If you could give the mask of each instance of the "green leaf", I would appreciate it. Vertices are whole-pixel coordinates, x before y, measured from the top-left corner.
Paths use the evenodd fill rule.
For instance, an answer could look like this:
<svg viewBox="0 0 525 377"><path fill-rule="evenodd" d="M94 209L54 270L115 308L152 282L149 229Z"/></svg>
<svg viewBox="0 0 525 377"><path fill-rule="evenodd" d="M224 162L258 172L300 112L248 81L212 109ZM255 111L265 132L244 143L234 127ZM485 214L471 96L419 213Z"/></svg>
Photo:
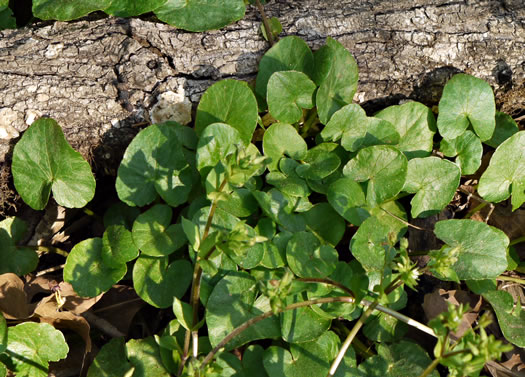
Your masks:
<svg viewBox="0 0 525 377"><path fill-rule="evenodd" d="M496 127L492 136L489 140L484 141L484 143L494 148L496 148L502 143L510 137L519 131L518 125L511 116L502 112L496 111Z"/></svg>
<svg viewBox="0 0 525 377"><path fill-rule="evenodd" d="M235 128L223 123L215 123L206 127L203 132L202 132L198 143L196 157L198 170L201 171L205 168L212 168L225 159L229 155L235 152L237 148L237 145L243 143L240 134ZM206 176L209 170L205 170Z"/></svg>
<svg viewBox="0 0 525 377"><path fill-rule="evenodd" d="M330 185L328 190L327 197L328 201L335 210L348 221L353 224L359 226L370 215L366 209L366 201L364 192L362 186L351 178L344 177L337 180Z"/></svg>
<svg viewBox="0 0 525 377"><path fill-rule="evenodd" d="M267 94L267 101L270 114L276 119L285 123L296 123L303 117L303 109L310 109L314 106L313 97L316 87L315 83L309 79L307 75L301 72L295 71L283 71L273 73L268 81Z"/></svg>
<svg viewBox="0 0 525 377"><path fill-rule="evenodd" d="M102 259L102 252L103 244L101 238L90 238L76 244L68 255L63 273L64 280L71 284L78 295L85 297L94 297L110 289L112 285L116 283L122 279L126 273L127 269L126 264L122 264L115 268L106 265Z"/></svg>
<svg viewBox="0 0 525 377"><path fill-rule="evenodd" d="M0 30L5 29L13 29L17 27L16 23L16 19L13 17L13 13L9 6L8 7L9 1L7 0L1 0L0 3ZM0 370L0 374L1 376L1 372Z"/></svg>
<svg viewBox="0 0 525 377"><path fill-rule="evenodd" d="M427 217L440 211L451 201L460 182L461 172L457 165L447 160L441 159L437 157L428 157L424 158L414 158L408 162L408 169L405 184L402 191L416 194L411 201L411 213L413 218L420 217Z"/></svg>
<svg viewBox="0 0 525 377"><path fill-rule="evenodd" d="M125 339L122 337L112 339L103 346L92 363L89 368L87 377L116 377L127 376L127 374L134 367L128 362L125 347Z"/></svg>
<svg viewBox="0 0 525 377"><path fill-rule="evenodd" d="M268 23L270 26L270 35L271 33L275 39L282 31L282 26L278 18L274 17L272 17L268 19ZM260 25L260 30L265 40L269 41L264 23ZM260 2L263 4L266 2ZM253 1L250 2L253 3Z"/></svg>
<svg viewBox="0 0 525 377"><path fill-rule="evenodd" d="M262 98L267 99L267 86L270 78L274 72L287 71L293 70L302 72L311 77L314 63L313 55L310 49L304 40L295 36L284 37L265 53L259 64L259 70L256 81L256 93Z"/></svg>
<svg viewBox="0 0 525 377"><path fill-rule="evenodd" d="M341 163L340 158L332 151L338 146L333 143L322 143L308 150L303 160L301 165L297 166L296 171L297 175L304 179L313 180L322 180L337 170Z"/></svg>
<svg viewBox="0 0 525 377"><path fill-rule="evenodd" d="M176 297L174 297L172 308L174 314L177 320L185 329L190 330L193 328L193 311L191 305L187 304L188 303L183 302Z"/></svg>
<svg viewBox="0 0 525 377"><path fill-rule="evenodd" d="M509 238L500 230L484 223L472 220L460 220L452 219L437 222L435 226L434 232L438 238L446 243L444 253L457 256L457 261L452 267L457 274L458 278L462 280L474 280L495 278L507 269L506 251L509 244Z"/></svg>
<svg viewBox="0 0 525 377"><path fill-rule="evenodd" d="M357 89L358 75L358 69L357 64L353 56L345 49L343 45L332 38L328 37L324 46L317 50L314 55L315 59L315 75L313 78L315 82L319 87L316 97L316 103L320 121L326 125L334 113L345 105L350 104Z"/></svg>
<svg viewBox="0 0 525 377"><path fill-rule="evenodd" d="M103 10L111 4L111 0L84 0L80 2L73 0L33 0L32 7L33 16L45 20L49 20L70 21L84 16L94 11Z"/></svg>
<svg viewBox="0 0 525 377"><path fill-rule="evenodd" d="M235 189L230 193L228 194L226 199L219 201L217 206L227 212L228 212L237 217L247 217L256 212L258 208L257 202L249 190L244 188L238 188L240 189Z"/></svg>
<svg viewBox="0 0 525 377"><path fill-rule="evenodd" d="M160 20L178 28L194 32L198 32L220 28L243 18L245 13L246 7L243 0L168 0L161 6L153 11Z"/></svg>
<svg viewBox="0 0 525 377"><path fill-rule="evenodd" d="M344 219L338 215L334 209L326 202L322 202L314 205L310 210L304 212L304 215L308 229L325 242L335 247L341 240L346 229L346 225Z"/></svg>
<svg viewBox="0 0 525 377"><path fill-rule="evenodd" d="M67 142L61 128L55 120L48 118L41 118L33 123L25 132L20 140L15 146L13 153L12 171L15 188L25 202L34 209L41 210L46 206L51 190L55 200L59 205L76 208L84 207L94 196L95 186L95 180L92 174L90 166Z"/></svg>
<svg viewBox="0 0 525 377"><path fill-rule="evenodd" d="M140 15L154 10L164 4L167 0L144 0L140 1L130 0L110 0L111 5L108 8L104 9L104 12L113 16L118 17L131 17Z"/></svg>
<svg viewBox="0 0 525 377"><path fill-rule="evenodd" d="M312 341L323 335L330 327L331 323L331 319L327 318L318 314L309 307L300 307L300 308L286 311L281 314L281 330L283 340L290 343L300 343ZM302 295L294 295L286 297L285 302L286 306L303 301Z"/></svg>
<svg viewBox="0 0 525 377"><path fill-rule="evenodd" d="M134 367L133 377L170 377L169 372L165 369L161 360L159 348L153 337L148 337L141 339L132 339L127 342L126 349L129 361Z"/></svg>
<svg viewBox="0 0 525 377"><path fill-rule="evenodd" d="M474 174L480 166L483 149L480 139L471 131L467 130L463 134L452 140L442 139L440 146L440 152L441 150L446 157L453 157L457 156L456 162L461 169L462 175L467 175Z"/></svg>
<svg viewBox="0 0 525 377"><path fill-rule="evenodd" d="M437 124L440 134L446 139L454 139L464 133L470 124L482 142L483 141L490 139L495 129L495 104L494 95L492 89L488 83L478 78L464 74L457 74L450 79L444 87L442 96L439 103L439 113Z"/></svg>
<svg viewBox="0 0 525 377"><path fill-rule="evenodd" d="M119 201L118 200L115 204L111 205L104 215L103 222L104 220L104 227L107 228L113 225L123 225L126 229L131 230L133 223L136 218L140 213L140 209L136 207L131 207L124 203Z"/></svg>
<svg viewBox="0 0 525 377"><path fill-rule="evenodd" d="M129 261L137 258L139 254L139 250L133 241L132 233L122 225L112 225L107 228L103 235L102 242L102 248L101 255L103 263L110 267L117 268Z"/></svg>
<svg viewBox="0 0 525 377"><path fill-rule="evenodd" d="M270 308L268 299L263 296L256 300L256 296L257 292L255 279L246 272L231 272L220 280L214 288L208 300L206 308L206 319L211 345L215 346L227 335L234 329L248 320L269 310ZM230 350L248 342L259 339L276 338L281 335L279 323L277 318L272 316L250 327L241 333L226 345L226 349Z"/></svg>
<svg viewBox="0 0 525 377"><path fill-rule="evenodd" d="M263 355L265 350L259 345L250 345L244 350L242 360L243 368L245 376L254 377L269 377L265 370L263 363Z"/></svg>
<svg viewBox="0 0 525 377"><path fill-rule="evenodd" d="M377 355L368 358L360 364L358 370L361 374L354 374L360 377L382 377L386 376L393 377L415 377L420 376L425 369L432 361L425 351L418 345L411 342L403 340L391 345L379 344L377 347ZM439 373L435 370L429 375L433 377L439 377Z"/></svg>
<svg viewBox="0 0 525 377"><path fill-rule="evenodd" d="M244 144L249 144L257 123L258 112L257 101L252 91L245 82L231 79L226 79L218 82L207 89L201 98L197 109L195 125L195 129L198 135L201 135L204 129L211 124L218 123L225 123L237 130Z"/></svg>
<svg viewBox="0 0 525 377"><path fill-rule="evenodd" d="M186 202L195 180L193 168L189 166L185 156L182 143L179 137L181 126L173 122L159 125L152 125L140 131L126 149L123 159L119 167L116 183L116 189L120 200L131 206L142 206L152 203L159 195L170 205L174 207Z"/></svg>
<svg viewBox="0 0 525 377"><path fill-rule="evenodd" d="M482 294L483 297L492 305L497 317L499 325L506 339L512 343L519 347L525 347L525 310L516 308L516 305L522 304L518 301L515 305L512 295L505 291L499 291L493 290Z"/></svg>
<svg viewBox="0 0 525 377"><path fill-rule="evenodd" d="M263 361L264 367L269 375L273 377L294 377L317 376L326 376L329 371L331 363L336 355L339 344L339 338L332 332L326 332L314 341L303 343L290 345L290 351L278 346L271 346L264 351ZM349 365L355 365L355 353L351 347L347 353L335 376L346 376L345 371ZM338 371L341 370L341 375Z"/></svg>
<svg viewBox="0 0 525 377"><path fill-rule="evenodd" d="M362 149L358 152L357 156L346 164L343 170L344 175L359 182L363 182L367 181L367 193L366 198L369 205L374 206L392 198L400 192L404 184L407 172L407 159L400 151L393 147L381 145L382 146L373 146Z"/></svg>
<svg viewBox="0 0 525 377"><path fill-rule="evenodd" d="M402 337L406 334L409 328L406 324L391 316L384 313L380 313L377 315L372 317L365 325L363 329L363 334L370 340L377 342L383 343L385 342L392 343L400 341Z"/></svg>
<svg viewBox="0 0 525 377"><path fill-rule="evenodd" d="M271 171L277 169L279 163L279 159L285 154L293 159L298 160L305 158L307 151L307 144L294 127L288 124L276 123L271 126L265 131L263 139L263 149L264 155L271 158L271 161L267 168Z"/></svg>
<svg viewBox="0 0 525 377"><path fill-rule="evenodd" d="M482 175L479 182L478 189L479 194L486 200L490 202L499 202L508 198L512 191L512 209L514 210L520 207L525 201L525 148L522 147L525 145L525 131L520 131L509 138L498 147L491 159L488 167Z"/></svg>
<svg viewBox="0 0 525 377"><path fill-rule="evenodd" d="M266 182L271 185L275 187L280 191L287 195L297 197L307 197L311 192L306 181L298 176L294 169L292 175L288 176L280 172L275 171L269 172L266 176ZM281 161L280 165L282 165L282 162L286 160L295 162L296 166L300 165L294 161L288 158L284 158L279 161Z"/></svg>
<svg viewBox="0 0 525 377"><path fill-rule="evenodd" d="M5 319L2 313L0 313L0 354L4 352L6 350L8 342L7 324Z"/></svg>
<svg viewBox="0 0 525 377"><path fill-rule="evenodd" d="M181 298L188 288L191 282L193 268L188 260L177 260L168 265L169 261L168 257L153 257L145 255L141 255L137 260L133 269L133 282L135 290L140 297L149 304L159 308L166 308L172 305L174 297Z"/></svg>
<svg viewBox="0 0 525 377"><path fill-rule="evenodd" d="M391 106L375 114L374 117L388 121L392 124L400 135L400 139L396 147L401 151L409 158L429 156L432 150L433 144L433 137L436 130L436 123L435 118L431 110L424 105L418 102L409 102L402 105Z"/></svg>
<svg viewBox="0 0 525 377"><path fill-rule="evenodd" d="M363 222L354 235L350 243L350 249L352 254L361 264L366 271L382 271L387 265L388 256L392 249L388 241L390 227L380 222L376 217L369 217Z"/></svg>
<svg viewBox="0 0 525 377"><path fill-rule="evenodd" d="M181 225L171 224L172 214L172 210L169 206L161 204L157 204L138 216L133 225L132 235L135 245L145 254L152 256L165 256L172 253L182 246L187 242Z"/></svg>
<svg viewBox="0 0 525 377"><path fill-rule="evenodd" d="M285 195L278 190L272 189L267 192L257 191L252 192L264 214L272 219L276 223L283 226L285 228L290 231L295 232L304 230L306 225L304 218L301 214L292 214L293 204Z"/></svg>
<svg viewBox="0 0 525 377"><path fill-rule="evenodd" d="M38 264L39 259L35 250L27 247L20 247L16 246L16 242L20 241L26 232L27 226L25 222L21 219L16 217L8 217L0 222L0 259L2 262L0 265L0 274L12 272L20 276L31 272L35 270Z"/></svg>
<svg viewBox="0 0 525 377"><path fill-rule="evenodd" d="M348 104L335 112L320 134L323 140L335 142L342 138L341 144L345 150L353 152L357 151L361 146L367 132L367 127L368 119L364 110L358 104Z"/></svg>
<svg viewBox="0 0 525 377"><path fill-rule="evenodd" d="M375 145L395 145L399 150L399 145L401 138L399 133L396 128L393 124L386 120L373 117L367 117L368 122L367 125L366 134L362 142L361 147L365 147Z"/></svg>
<svg viewBox="0 0 525 377"><path fill-rule="evenodd" d="M8 333L8 342L7 349L4 353L0 355L0 360L18 377L48 377L49 361L58 361L65 358L69 352L69 348L62 333L54 328L49 324L45 323L25 322L9 328Z"/></svg>
<svg viewBox="0 0 525 377"><path fill-rule="evenodd" d="M295 233L288 243L286 254L288 264L294 273L300 277L306 277L323 278L329 275L335 270L338 259L338 253L332 246L326 245L322 245L318 238L309 232L303 231Z"/></svg>

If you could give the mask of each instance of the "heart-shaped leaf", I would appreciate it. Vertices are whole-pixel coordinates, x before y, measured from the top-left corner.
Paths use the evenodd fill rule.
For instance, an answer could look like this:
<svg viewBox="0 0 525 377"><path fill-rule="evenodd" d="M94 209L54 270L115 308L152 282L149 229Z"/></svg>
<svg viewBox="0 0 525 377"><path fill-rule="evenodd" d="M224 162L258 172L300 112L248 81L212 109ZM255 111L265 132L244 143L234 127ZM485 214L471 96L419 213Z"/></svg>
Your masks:
<svg viewBox="0 0 525 377"><path fill-rule="evenodd" d="M407 172L407 166L408 162L405 156L397 149L391 146L379 145L361 149L356 156L346 164L343 170L344 175L359 182L363 182L367 181L367 193L366 198L369 205L374 206L392 198L400 192L404 184Z"/></svg>
<svg viewBox="0 0 525 377"><path fill-rule="evenodd" d="M472 220L461 220L452 219L440 221L436 224L434 231L437 237L447 243L443 252L458 259L452 267L459 279L474 280L495 278L505 271L507 267L506 251L509 244L509 238L500 230L484 223Z"/></svg>
<svg viewBox="0 0 525 377"><path fill-rule="evenodd" d="M329 187L327 197L328 201L336 211L348 221L353 224L359 226L370 215L366 209L365 210L366 204L365 194L361 185L352 179L351 178L343 177L332 183Z"/></svg>
<svg viewBox="0 0 525 377"><path fill-rule="evenodd" d="M302 72L311 77L314 63L313 55L310 49L304 40L294 35L283 38L265 53L259 64L259 70L256 81L256 93L263 99L267 99L267 88L270 77L276 72L293 70Z"/></svg>
<svg viewBox="0 0 525 377"><path fill-rule="evenodd" d="M462 175L467 175L474 174L480 166L483 149L480 139L471 131L467 130L463 134L452 140L442 139L440 146L440 152L441 150L446 157L453 157L457 156L456 162L461 169Z"/></svg>
<svg viewBox="0 0 525 377"><path fill-rule="evenodd" d="M513 298L511 294L505 291L498 291L494 290L483 293L482 295L492 306L495 312L501 329L506 339L512 343L519 347L525 347L525 310L517 308ZM520 304L518 300L518 305Z"/></svg>
<svg viewBox="0 0 525 377"><path fill-rule="evenodd" d="M272 171L277 169L279 163L279 159L285 154L295 160L301 160L306 156L307 150L307 146L304 140L293 126L283 123L275 123L265 131L263 139L263 147L264 155L271 158L271 161L267 168Z"/></svg>
<svg viewBox="0 0 525 377"><path fill-rule="evenodd" d="M432 150L433 144L433 137L436 130L436 120L431 110L426 106L418 102L410 102L400 105L390 106L374 115L376 117L387 121L392 124L400 135L400 139L396 147L403 152L409 158L429 156Z"/></svg>
<svg viewBox="0 0 525 377"><path fill-rule="evenodd" d="M121 265L138 257L139 251L133 240L132 233L122 225L110 225L105 231L102 239L103 245L101 253L103 263L110 267L118 268Z"/></svg>
<svg viewBox="0 0 525 377"><path fill-rule="evenodd" d="M172 122L159 125L152 125L140 131L126 149L123 159L119 167L116 183L116 189L120 200L131 206L142 206L152 203L159 195L170 205L175 207L185 202L196 179L192 167L188 164L180 137L182 126Z"/></svg>
<svg viewBox="0 0 525 377"><path fill-rule="evenodd" d="M310 109L314 106L313 97L316 87L315 83L309 79L307 75L301 72L295 71L282 71L273 73L268 81L267 94L267 100L269 111L274 118L285 123L295 123L299 121L303 114L303 109Z"/></svg>
<svg viewBox="0 0 525 377"><path fill-rule="evenodd" d="M221 28L244 17L246 7L243 0L167 0L163 5L154 10L157 17L162 21L181 29L197 32Z"/></svg>
<svg viewBox="0 0 525 377"><path fill-rule="evenodd" d="M502 143L510 137L519 131L518 125L511 116L502 112L496 111L496 127L492 136L489 140L484 141L484 143L494 148L496 148Z"/></svg>
<svg viewBox="0 0 525 377"><path fill-rule="evenodd" d="M154 257L145 255L141 255L135 263L133 270L133 282L135 290L140 297L149 304L159 308L166 308L171 306L173 302L173 297L181 298L189 287L191 280L193 268L187 260L180 259L175 261L170 264L168 257Z"/></svg>
<svg viewBox="0 0 525 377"><path fill-rule="evenodd" d="M304 231L295 233L288 243L286 251L286 256L289 266L296 275L302 277L308 277L323 278L329 275L335 270L338 259L338 253L334 248L328 245L322 245L318 238L309 232Z"/></svg>
<svg viewBox="0 0 525 377"><path fill-rule="evenodd" d="M115 268L106 265L102 259L102 250L103 246L101 238L91 238L80 242L74 246L67 258L63 273L64 280L72 285L76 293L81 296L86 297L94 297L108 290L115 284L123 278L127 271L126 263L122 264Z"/></svg>
<svg viewBox="0 0 525 377"><path fill-rule="evenodd" d="M111 4L111 0L88 0L80 2L76 1L50 0L35 0L32 4L32 8L33 16L45 20L49 20L70 21L84 16L94 11L103 10Z"/></svg>
<svg viewBox="0 0 525 377"><path fill-rule="evenodd" d="M41 210L46 206L51 190L56 202L61 205L67 207L79 208L84 206L93 198L95 189L95 181L89 164L67 143L61 128L55 120L47 118L41 118L34 122L25 132L20 141L16 144L13 152L12 171L14 183L17 191L25 202L34 209Z"/></svg>
<svg viewBox="0 0 525 377"><path fill-rule="evenodd" d="M250 143L255 128L257 123L258 112L257 101L252 91L245 82L231 79L227 79L218 82L207 89L201 98L197 109L195 125L195 130L199 136L208 125L215 123L225 123L237 130L244 144Z"/></svg>
<svg viewBox="0 0 525 377"><path fill-rule="evenodd" d="M322 180L337 170L341 163L341 161L337 154L332 151L338 146L334 143L322 143L308 150L307 153L302 162L295 170L299 177L309 180Z"/></svg>
<svg viewBox="0 0 525 377"><path fill-rule="evenodd" d="M399 133L394 125L388 121L383 119L372 117L367 117L368 120L366 134L362 142L361 147L365 147L375 145L394 145L398 147L401 140L400 134Z"/></svg>
<svg viewBox="0 0 525 377"><path fill-rule="evenodd" d="M387 265L392 249L389 243L389 227L380 223L376 217L369 217L363 222L354 235L350 243L350 249L353 255L360 263L366 271L382 271Z"/></svg>
<svg viewBox="0 0 525 377"><path fill-rule="evenodd" d="M39 259L35 250L27 247L19 247L15 244L25 235L27 227L26 223L21 219L14 217L8 217L0 222L0 259L2 262L0 265L0 274L11 272L21 276L31 272L36 269Z"/></svg>
<svg viewBox="0 0 525 377"><path fill-rule="evenodd" d="M111 4L108 8L104 9L104 12L113 16L118 17L131 17L140 15L145 13L150 12L164 4L167 0L144 0L140 1L130 0L111 0Z"/></svg>
<svg viewBox="0 0 525 377"><path fill-rule="evenodd" d="M170 225L172 216L172 210L168 205L157 204L138 216L133 225L132 235L135 245L145 254L153 256L165 256L172 253L183 245L187 241L181 225L173 224Z"/></svg>
<svg viewBox="0 0 525 377"><path fill-rule="evenodd" d="M214 167L228 156L236 151L238 145L243 143L240 134L235 128L223 123L215 123L206 127L201 134L198 144L196 153L197 167L201 174L208 175L209 169Z"/></svg>
<svg viewBox="0 0 525 377"><path fill-rule="evenodd" d="M214 288L207 302L206 313L206 320L211 345L215 346L227 335L234 329L250 319L271 309L270 308L268 299L263 296L256 300L257 284L254 278L245 272L231 272L220 280ZM226 349L233 349L252 340L271 338L276 338L281 335L279 323L277 317L270 317L250 327L244 331L227 344Z"/></svg>
<svg viewBox="0 0 525 377"><path fill-rule="evenodd" d="M490 139L495 129L495 103L493 91L489 84L483 80L466 74L457 74L450 79L444 87L442 96L439 103L439 116L437 121L437 125L440 133L445 139L451 140L456 138L465 132L469 125L472 125L475 132L479 137L483 141Z"/></svg>
<svg viewBox="0 0 525 377"><path fill-rule="evenodd" d="M44 377L48 377L49 361L58 361L67 357L69 348L65 340L64 335L49 324L45 323L25 322L9 328L8 333L8 340L7 351L0 355L0 361L4 363L13 372L18 376Z"/></svg>
<svg viewBox="0 0 525 377"><path fill-rule="evenodd" d="M444 160L437 157L427 157L425 158L414 158L408 162L408 169L405 183L403 190L410 193L416 193L411 202L412 207L411 210L412 217L427 217L442 210L452 199L460 181L461 173L457 165L447 160Z"/></svg>
<svg viewBox="0 0 525 377"><path fill-rule="evenodd" d="M492 202L499 202L506 199L510 196L510 191L512 191L512 207L514 211L525 202L525 147L525 131L520 131L509 138L498 147L491 159L488 167L482 175L479 182L478 189L479 194L486 200Z"/></svg>
<svg viewBox="0 0 525 377"><path fill-rule="evenodd" d="M356 61L349 51L345 49L343 45L332 38L328 37L324 46L317 50L314 56L315 60L315 75L313 78L315 82L319 87L316 97L316 103L320 121L326 125L335 112L347 104L350 104L357 89L358 73L358 69Z"/></svg>
<svg viewBox="0 0 525 377"><path fill-rule="evenodd" d="M335 112L320 134L324 141L337 141L341 138L341 144L345 150L353 152L357 151L361 146L364 140L367 130L368 118L364 110L358 104L348 104Z"/></svg>

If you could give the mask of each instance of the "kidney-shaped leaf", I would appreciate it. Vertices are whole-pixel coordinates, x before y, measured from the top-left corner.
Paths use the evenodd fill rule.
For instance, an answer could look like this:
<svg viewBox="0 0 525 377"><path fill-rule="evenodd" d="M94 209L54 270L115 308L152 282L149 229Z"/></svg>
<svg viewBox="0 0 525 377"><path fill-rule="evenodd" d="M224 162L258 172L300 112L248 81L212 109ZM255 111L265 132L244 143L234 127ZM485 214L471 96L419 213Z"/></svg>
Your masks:
<svg viewBox="0 0 525 377"><path fill-rule="evenodd" d="M25 322L8 329L8 340L7 351L0 356L0 360L12 371L18 376L23 377L48 377L49 361L58 361L65 358L69 352L69 348L65 340L64 335L49 324L45 323Z"/></svg>
<svg viewBox="0 0 525 377"><path fill-rule="evenodd" d="M391 249L388 243L389 226L383 224L375 217L369 217L363 222L354 235L350 243L350 249L352 254L360 263L366 271L381 271L386 267L387 255L387 251Z"/></svg>
<svg viewBox="0 0 525 377"><path fill-rule="evenodd" d="M34 0L32 6L33 16L45 20L51 20L53 19L61 21L67 21L77 19L97 10L102 10L106 8L111 4L111 0L91 0L75 1L53 0Z"/></svg>
<svg viewBox="0 0 525 377"><path fill-rule="evenodd" d="M359 182L368 181L366 200L369 205L374 206L392 198L400 192L404 185L407 172L407 167L408 163L406 157L397 149L391 146L377 145L361 149L355 158L349 161L345 166L342 174Z"/></svg>
<svg viewBox="0 0 525 377"><path fill-rule="evenodd" d="M435 227L434 232L439 239L443 240L446 244L444 253L457 256L457 261L452 267L460 280L474 280L495 278L507 269L507 260L506 258L509 241L508 237L500 230L484 223L467 219L463 220L451 219L437 222Z"/></svg>
<svg viewBox="0 0 525 377"><path fill-rule="evenodd" d="M478 189L479 194L486 200L492 202L498 202L506 199L510 196L509 187L512 192L512 208L514 210L521 206L525 200L525 131L520 131L509 138L498 147L491 159L488 167L482 175L479 182Z"/></svg>
<svg viewBox="0 0 525 377"><path fill-rule="evenodd" d="M322 180L337 170L341 163L341 161L337 154L333 151L338 145L334 143L322 143L308 150L302 162L295 170L298 176L305 179L312 180Z"/></svg>
<svg viewBox="0 0 525 377"><path fill-rule="evenodd" d="M155 201L158 193L170 206L177 206L185 202L193 184L194 179L187 162L183 149L183 145L179 138L179 127L184 127L177 124L162 124L160 125L152 125L140 131L126 149L123 159L119 168L116 183L116 189L120 200L131 206L143 206Z"/></svg>
<svg viewBox="0 0 525 377"><path fill-rule="evenodd" d="M244 17L246 7L243 0L187 0L183 1L177 0L167 0L162 6L154 10L157 17L164 22L185 30L197 32L221 28Z"/></svg>
<svg viewBox="0 0 525 377"><path fill-rule="evenodd" d="M483 149L480 139L471 131L467 130L463 134L452 140L442 139L440 146L440 152L441 150L446 157L453 157L457 156L456 162L461 169L462 175L467 175L474 174L480 166Z"/></svg>
<svg viewBox="0 0 525 377"><path fill-rule="evenodd" d="M495 101L492 89L488 83L478 78L464 74L457 74L450 79L444 87L442 96L439 103L439 113L437 124L440 134L446 139L454 139L464 133L470 124L471 124L475 132L482 141L490 139L495 129Z"/></svg>
<svg viewBox="0 0 525 377"><path fill-rule="evenodd" d="M511 294L505 291L498 291L494 290L481 294L492 306L495 312L501 329L506 339L519 347L525 347L525 311L522 309L517 309Z"/></svg>
<svg viewBox="0 0 525 377"><path fill-rule="evenodd" d="M366 207L366 201L364 192L362 186L351 178L343 177L332 183L329 187L327 197L328 201L336 211L348 221L355 225L359 226L370 215L364 207Z"/></svg>
<svg viewBox="0 0 525 377"><path fill-rule="evenodd" d="M227 79L218 82L208 88L202 96L197 109L195 128L196 132L200 135L207 126L214 123L226 123L237 130L244 144L250 143L257 122L258 112L257 101L252 91L245 82L231 79Z"/></svg>
<svg viewBox="0 0 525 377"><path fill-rule="evenodd" d="M17 191L25 202L34 209L41 210L46 206L51 190L57 203L63 206L78 208L85 206L94 196L95 186L95 180L92 174L90 166L67 142L61 128L55 120L47 118L41 118L32 124L16 145L13 152L12 171L14 183Z"/></svg>
<svg viewBox="0 0 525 377"><path fill-rule="evenodd" d="M127 270L126 263L122 264L115 268L106 265L102 260L102 250L103 246L101 238L91 238L80 242L74 246L67 258L63 273L64 280L72 285L77 294L84 297L94 297L101 293L110 289L112 285L116 283L123 278Z"/></svg>
<svg viewBox="0 0 525 377"><path fill-rule="evenodd" d="M316 88L315 83L310 80L306 74L296 71L283 71L273 73L268 82L267 93L267 101L270 113L276 119L282 122L289 123L295 123L299 121L303 114L303 109L308 109L312 108L314 104L313 99L313 95Z"/></svg>
<svg viewBox="0 0 525 377"><path fill-rule="evenodd" d="M417 102L409 102L402 105L396 105L388 107L374 115L376 117L387 121L392 124L400 135L400 139L396 147L403 152L408 158L429 156L432 150L433 144L433 138L436 128L436 123L435 118L431 110L426 106Z"/></svg>
<svg viewBox="0 0 525 377"><path fill-rule="evenodd" d="M427 217L442 210L452 199L456 190L459 185L461 173L457 165L447 160L444 160L437 157L428 157L424 158L414 158L408 162L408 169L405 184L403 190L412 193L416 193L411 202L412 207L411 210L412 217Z"/></svg>
<svg viewBox="0 0 525 377"><path fill-rule="evenodd" d="M354 152L359 149L364 140L367 130L368 119L364 110L358 104L349 104L334 112L326 126L321 132L321 137L325 140L334 142L342 138L341 145L348 151Z"/></svg>
<svg viewBox="0 0 525 377"><path fill-rule="evenodd" d="M288 124L280 123L276 123L269 127L264 134L263 141L263 149L265 156L270 157L271 161L268 167L271 170L277 170L279 159L285 154L294 159L299 160L305 157L307 150L307 144L294 127Z"/></svg>

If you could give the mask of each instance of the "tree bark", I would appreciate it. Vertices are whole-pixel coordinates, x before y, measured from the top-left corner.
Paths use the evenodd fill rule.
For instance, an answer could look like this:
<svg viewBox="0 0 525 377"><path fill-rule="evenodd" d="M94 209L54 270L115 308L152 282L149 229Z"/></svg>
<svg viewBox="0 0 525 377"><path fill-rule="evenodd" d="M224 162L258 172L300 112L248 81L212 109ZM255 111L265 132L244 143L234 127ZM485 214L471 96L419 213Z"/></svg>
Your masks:
<svg viewBox="0 0 525 377"><path fill-rule="evenodd" d="M0 31L0 162L8 166L9 154L20 132L24 131L35 117L48 116L57 119L71 145L107 173L114 174L126 145L144 122L149 121L149 114L159 95L168 91L181 92L195 105L203 92L215 81L226 78L249 80L255 79L258 61L269 46L259 34L260 17L250 6L244 19L221 30L199 33L190 33L147 20L107 18L72 22L45 23L21 29ZM435 104L447 79L454 73L461 71L486 79L495 89L499 101L506 101L502 108L516 117L522 116L525 108L525 4L520 0L399 0L395 1L373 0L364 1L342 0L335 2L324 0L275 0L264 6L269 17L278 17L283 26L283 35L299 35L315 50L330 36L341 42L356 58L361 73L355 100L371 112L404 99L415 99L429 105Z"/></svg>

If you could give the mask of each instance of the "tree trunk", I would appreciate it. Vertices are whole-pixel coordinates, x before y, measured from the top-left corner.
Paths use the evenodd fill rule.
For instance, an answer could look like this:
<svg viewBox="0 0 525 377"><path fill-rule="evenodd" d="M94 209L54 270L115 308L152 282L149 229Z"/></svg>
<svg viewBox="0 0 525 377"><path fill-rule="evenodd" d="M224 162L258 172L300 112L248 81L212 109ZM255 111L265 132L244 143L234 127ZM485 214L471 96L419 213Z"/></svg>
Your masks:
<svg viewBox="0 0 525 377"><path fill-rule="evenodd" d="M45 23L22 29L0 31L0 160L6 168L15 138L38 116L54 117L62 127L70 143L93 162L94 167L113 175L125 148L141 124L150 120L149 114L159 95L168 91L182 93L195 105L203 92L215 81L226 78L249 80L255 79L258 61L269 46L259 34L260 16L250 6L244 19L221 30L202 33L189 33L166 25L145 20L108 18L86 21ZM455 72L463 71L487 80L495 89L499 101L506 101L502 108L516 117L522 116L525 108L525 5L522 0L466 0L462 1L432 0L363 1L343 0L336 2L325 0L274 0L265 6L268 16L278 17L283 26L283 35L293 34L304 38L314 50L329 36L341 42L356 58L360 71L359 85L355 100L371 112L404 99L415 99L429 105L435 104L447 79Z"/></svg>

